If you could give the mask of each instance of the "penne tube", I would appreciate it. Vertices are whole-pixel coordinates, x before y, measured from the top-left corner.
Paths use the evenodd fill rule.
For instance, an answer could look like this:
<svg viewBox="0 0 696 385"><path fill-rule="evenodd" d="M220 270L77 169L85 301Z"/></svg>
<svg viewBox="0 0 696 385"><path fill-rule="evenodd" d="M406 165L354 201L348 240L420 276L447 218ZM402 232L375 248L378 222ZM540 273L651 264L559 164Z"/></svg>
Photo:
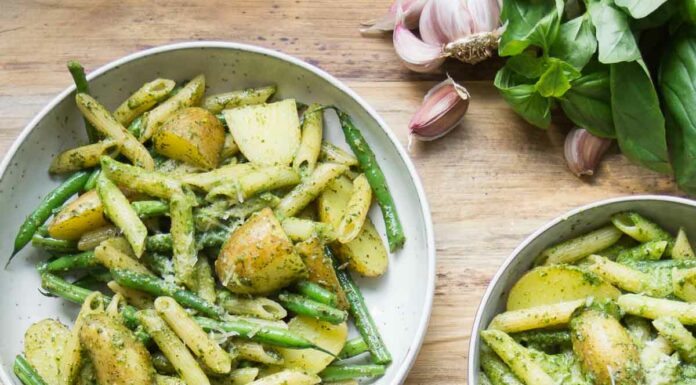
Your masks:
<svg viewBox="0 0 696 385"><path fill-rule="evenodd" d="M154 298L148 294L137 290L121 286L117 282L113 281L109 281L107 285L113 292L122 296L127 300L125 301L139 309L150 309L154 308Z"/></svg>
<svg viewBox="0 0 696 385"><path fill-rule="evenodd" d="M293 161L293 168L302 176L310 175L315 169L321 148L323 131L323 113L320 109L322 105L316 104L311 104L308 108L304 115L304 120L301 129L301 138L300 145Z"/></svg>
<svg viewBox="0 0 696 385"><path fill-rule="evenodd" d="M300 184L300 175L290 167L286 166L267 166L246 172L235 179L227 180L212 188L205 199L211 200L219 196L225 196L241 202L250 197L262 192L295 185Z"/></svg>
<svg viewBox="0 0 696 385"><path fill-rule="evenodd" d="M675 296L687 302L691 303L696 302L696 268L684 269L675 268L672 269L672 288Z"/></svg>
<svg viewBox="0 0 696 385"><path fill-rule="evenodd" d="M548 375L544 370L534 359L528 350L513 340L510 336L503 332L498 330L485 330L481 332L481 336L489 347L501 358L504 363L508 365L514 374L527 385L555 385L557 382Z"/></svg>
<svg viewBox="0 0 696 385"><path fill-rule="evenodd" d="M142 168L125 164L112 159L108 157L101 157L102 175L104 175L114 182L120 185L151 196L169 200L173 194L182 194L182 188L179 181L161 173L153 171L149 171Z"/></svg>
<svg viewBox="0 0 696 385"><path fill-rule="evenodd" d="M696 363L696 339L689 330L688 331L680 321L674 317L668 316L657 318L652 323L659 335L665 338L679 353L682 358L688 363L692 364Z"/></svg>
<svg viewBox="0 0 696 385"><path fill-rule="evenodd" d="M347 204L337 230L339 242L344 244L350 242L356 238L362 229L372 202L372 190L364 174L361 174L353 180L353 189L351 197Z"/></svg>
<svg viewBox="0 0 696 385"><path fill-rule="evenodd" d="M122 125L127 126L136 118L153 107L160 101L166 98L174 88L176 84L173 80L158 78L145 84L131 95L115 110L113 114L116 120L119 121Z"/></svg>
<svg viewBox="0 0 696 385"><path fill-rule="evenodd" d="M80 341L80 330L84 323L84 319L91 314L103 313L105 311L101 293L97 292L92 292L85 300L81 307L71 332L71 335L65 347L63 356L60 361L60 369L62 384L73 384L77 378L82 362L82 347Z"/></svg>
<svg viewBox="0 0 696 385"><path fill-rule="evenodd" d="M617 303L622 310L626 313L650 319L656 319L665 316L672 316L679 320L683 325L696 325L696 304L692 304L673 300L655 298L637 294L624 294L618 298Z"/></svg>
<svg viewBox="0 0 696 385"><path fill-rule="evenodd" d="M311 175L306 178L301 184L297 186L283 198L276 208L276 213L282 218L294 216L312 201L319 196L326 186L330 182L345 172L348 168L347 166L333 163L320 163Z"/></svg>
<svg viewBox="0 0 696 385"><path fill-rule="evenodd" d="M228 373L231 369L231 356L215 342L208 335L173 298L167 297L158 297L155 301L155 309L168 325L189 348L209 369L216 373L223 374Z"/></svg>
<svg viewBox="0 0 696 385"><path fill-rule="evenodd" d="M634 212L624 212L612 216L611 220L615 227L632 238L642 243L650 241L667 241L668 245L665 254L670 257L674 243L674 238L666 231L656 224L650 221L639 214Z"/></svg>
<svg viewBox="0 0 696 385"><path fill-rule="evenodd" d="M241 368L232 370L226 378L225 384L232 385L246 385L252 382L256 379L259 374L259 369L254 367L249 367L245 368Z"/></svg>
<svg viewBox="0 0 696 385"><path fill-rule="evenodd" d="M87 94L81 93L76 94L76 102L78 107L87 120L98 130L107 137L115 140L121 144L121 153L129 159L134 165L149 170L154 170L154 162L148 150L96 100Z"/></svg>
<svg viewBox="0 0 696 385"><path fill-rule="evenodd" d="M235 155L239 152L239 148L235 141L233 137L230 133L225 133L225 140L220 155L220 159L223 160L227 159Z"/></svg>
<svg viewBox="0 0 696 385"><path fill-rule="evenodd" d="M274 349L265 346L259 343L242 340L235 340L234 345L237 350L239 358L245 360L256 362L269 365L283 365L283 358L281 354Z"/></svg>
<svg viewBox="0 0 696 385"><path fill-rule="evenodd" d="M674 244L672 251L672 258L679 260L687 259L691 260L696 259L693 249L691 246L685 231L684 228L680 228L680 229L676 238Z"/></svg>
<svg viewBox="0 0 696 385"><path fill-rule="evenodd" d="M115 224L119 227L130 244L137 257L140 257L144 251L145 247L145 240L147 236L147 229L140 219L128 200L113 182L112 182L102 173L99 177L97 183L97 192L102 202L105 215Z"/></svg>
<svg viewBox="0 0 696 385"><path fill-rule="evenodd" d="M242 106L260 104L264 103L276 92L277 88L276 86L265 86L267 87L254 88L250 88L242 90L211 95L205 98L202 103L202 107L215 114L219 113L223 110Z"/></svg>
<svg viewBox="0 0 696 385"><path fill-rule="evenodd" d="M210 385L210 382L198 363L186 346L172 330L167 325L163 319L153 310L141 310L136 315L140 323L143 327L151 336L164 355L180 375L187 385Z"/></svg>
<svg viewBox="0 0 696 385"><path fill-rule="evenodd" d="M196 294L201 298L211 303L215 303L216 298L215 279L209 262L207 258L198 258L195 268L196 270Z"/></svg>
<svg viewBox="0 0 696 385"><path fill-rule="evenodd" d="M205 90L205 78L202 74L197 76L190 81L173 96L168 99L152 110L147 112L143 116L143 130L140 138L140 142L145 142L150 139L157 129L158 129L176 112L187 107L195 106L199 103Z"/></svg>
<svg viewBox="0 0 696 385"><path fill-rule="evenodd" d="M217 301L221 307L231 314L251 316L266 320L283 320L287 315L287 311L278 303L268 298L262 297L258 297L254 298L235 295L225 290L218 292Z"/></svg>
<svg viewBox="0 0 696 385"><path fill-rule="evenodd" d="M152 274L148 269L137 260L108 244L109 240L107 240L95 248L94 254L97 262L110 270L117 269L122 269L144 274Z"/></svg>
<svg viewBox="0 0 696 385"><path fill-rule="evenodd" d="M649 293L653 295L661 294L658 288L653 287L651 277L647 274L624 265L596 255L592 255L587 258L592 264L587 268L608 282L626 291L637 293ZM670 293L667 292L660 296L665 296Z"/></svg>
<svg viewBox="0 0 696 385"><path fill-rule="evenodd" d="M296 370L287 369L264 377L248 384L249 385L313 385L321 382L321 378L315 375L307 374Z"/></svg>
<svg viewBox="0 0 696 385"><path fill-rule="evenodd" d="M49 168L49 173L64 173L73 172L84 169L93 167L99 165L101 156L108 155L116 150L122 145L122 141L116 139L108 138L98 142L67 150L57 155L53 160Z"/></svg>
<svg viewBox="0 0 696 385"><path fill-rule="evenodd" d="M189 174L178 176L178 180L186 184L200 188L207 191L225 181L236 180L242 175L256 169L256 165L249 163L245 163L241 164L235 164L224 166L208 172Z"/></svg>
<svg viewBox="0 0 696 385"><path fill-rule="evenodd" d="M193 217L193 208L191 202L191 198L182 194L176 194L171 197L170 205L171 231L173 250L173 258L175 274L177 279L189 288L195 289L195 266L198 258L195 240L195 231Z"/></svg>
<svg viewBox="0 0 696 385"><path fill-rule="evenodd" d="M317 237L325 242L333 242L337 237L332 225L326 223L318 222L307 219L292 217L287 217L281 221L283 229L292 241L297 242L308 240L314 237Z"/></svg>
<svg viewBox="0 0 696 385"><path fill-rule="evenodd" d="M328 142L323 141L321 144L319 158L322 162L342 164L346 166L350 167L358 165L358 161L356 157L352 154L347 151Z"/></svg>
<svg viewBox="0 0 696 385"><path fill-rule="evenodd" d="M117 237L121 234L121 230L116 226L110 225L100 227L93 230L83 233L78 242L78 250L84 251L91 250L95 248L102 242L107 239Z"/></svg>
<svg viewBox="0 0 696 385"><path fill-rule="evenodd" d="M187 385L185 382L178 378L177 377L161 375L156 373L155 378L155 384L158 385Z"/></svg>
<svg viewBox="0 0 696 385"><path fill-rule="evenodd" d="M546 265L553 264L574 263L587 256L598 252L616 243L622 237L622 232L614 226L609 225L576 238L558 244L545 250L540 254L540 258Z"/></svg>
<svg viewBox="0 0 696 385"><path fill-rule="evenodd" d="M528 330L545 328L555 326L568 324L574 311L585 303L585 299L578 300L534 307L525 309L503 312L494 317L489 326L490 329L499 330L508 333L520 332Z"/></svg>

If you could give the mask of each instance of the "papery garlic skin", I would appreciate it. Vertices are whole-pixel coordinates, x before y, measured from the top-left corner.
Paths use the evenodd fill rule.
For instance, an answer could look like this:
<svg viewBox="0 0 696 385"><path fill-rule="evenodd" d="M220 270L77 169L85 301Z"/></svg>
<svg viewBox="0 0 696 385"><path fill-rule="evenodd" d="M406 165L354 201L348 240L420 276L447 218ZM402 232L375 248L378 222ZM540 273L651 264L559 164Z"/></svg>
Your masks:
<svg viewBox="0 0 696 385"><path fill-rule="evenodd" d="M493 32L501 25L500 16L502 5L502 1L492 0L468 0L467 3L468 9L472 19L472 33Z"/></svg>
<svg viewBox="0 0 696 385"><path fill-rule="evenodd" d="M429 141L437 139L447 134L459 124L468 110L470 95L466 88L455 82L452 78L448 77L446 80L433 87L426 95L421 106L411 120L409 124L410 135L415 138L424 141Z"/></svg>
<svg viewBox="0 0 696 385"><path fill-rule="evenodd" d="M564 153L566 161L571 172L579 177L585 175L593 175L596 168L600 162L603 156L613 143L611 139L597 137L585 129L579 128L575 128L569 132L566 138L564 148Z"/></svg>
<svg viewBox="0 0 696 385"><path fill-rule="evenodd" d="M420 39L403 25L403 20L397 20L393 36L393 43L397 54L404 64L410 69L415 72L426 73L435 71L441 66L445 59L441 46L428 44Z"/></svg>
<svg viewBox="0 0 696 385"><path fill-rule="evenodd" d="M467 64L476 64L492 57L498 49L500 37L498 30L493 32L482 32L476 33L446 44L443 49L443 54L449 57L455 58Z"/></svg>
<svg viewBox="0 0 696 385"><path fill-rule="evenodd" d="M422 11L419 23L419 32L423 41L429 44L441 46L453 41L464 37L470 35L473 31L474 22L465 1L461 0L429 0Z"/></svg>
<svg viewBox="0 0 696 385"><path fill-rule="evenodd" d="M362 24L368 28L361 29L361 33L366 36L377 35L394 30L397 19L398 9L400 4L403 11L404 25L407 29L413 29L418 28L421 13L424 7L429 0L395 0L392 4L386 14L381 17L371 21Z"/></svg>

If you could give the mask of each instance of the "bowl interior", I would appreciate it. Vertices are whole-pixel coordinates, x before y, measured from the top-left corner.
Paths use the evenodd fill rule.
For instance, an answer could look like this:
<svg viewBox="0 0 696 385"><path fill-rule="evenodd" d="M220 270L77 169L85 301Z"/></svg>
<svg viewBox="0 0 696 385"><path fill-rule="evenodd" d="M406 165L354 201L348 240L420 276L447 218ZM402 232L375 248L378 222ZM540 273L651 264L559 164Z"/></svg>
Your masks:
<svg viewBox="0 0 696 385"><path fill-rule="evenodd" d="M609 223L611 215L625 211L635 211L657 223L674 234L680 227L684 227L690 239L696 239L696 224L689 220L696 215L696 202L679 198L652 196L636 196L600 202L571 212L551 222L526 239L512 254L493 279L480 305L473 329L469 352L469 384L478 384L479 366L480 331L484 330L495 315L505 311L507 297L511 288L523 274L532 268L535 259L543 249L559 242L570 239Z"/></svg>
<svg viewBox="0 0 696 385"><path fill-rule="evenodd" d="M99 69L90 76L92 95L112 110L142 84L156 77L166 77L181 82L201 73L205 74L208 94L271 84L279 86L276 99L292 97L305 103L337 104L352 116L376 154L388 180L406 231L407 241L404 249L390 256L389 272L379 279L358 279L367 303L394 359L385 376L376 382L382 384L398 383L403 380L417 353L429 318L434 278L434 253L429 212L415 171L393 139L382 128L383 122L349 90L329 76L297 60L262 49L234 44L216 43L192 43L160 48L133 55ZM16 231L27 214L31 212L45 194L60 183L48 176L47 168L54 156L61 151L86 142L81 115L75 106L72 90L66 90L32 122L33 129L26 135L14 154L6 162L7 167L0 181L0 212L5 213L0 219L0 245L8 258ZM0 323L3 329L0 336L1 383L20 383L9 375L15 355L22 351L24 330L32 323L50 317L71 325L78 307L60 299L45 297L39 293L40 279L34 268L35 264L47 256L27 246L7 269L0 271ZM336 120L328 116L324 135L333 143L348 149ZM385 240L383 220L377 208L369 214Z"/></svg>

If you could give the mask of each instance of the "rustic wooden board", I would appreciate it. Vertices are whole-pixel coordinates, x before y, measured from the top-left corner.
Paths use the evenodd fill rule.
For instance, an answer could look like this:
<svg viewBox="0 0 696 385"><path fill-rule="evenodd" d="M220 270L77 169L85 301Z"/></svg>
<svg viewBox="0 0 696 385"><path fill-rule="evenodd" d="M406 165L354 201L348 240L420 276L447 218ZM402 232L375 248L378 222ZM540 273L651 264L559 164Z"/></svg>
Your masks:
<svg viewBox="0 0 696 385"><path fill-rule="evenodd" d="M139 1L83 0L4 0L0 2L0 155L5 153L22 128L53 96L72 82L64 67L67 60L77 57L90 70L131 52L161 44L189 40L227 40L251 43L284 51L309 61L343 79L379 111L404 144L408 143L406 126L422 95L443 75L417 75L404 70L394 55L390 38L363 39L358 32L359 21L370 19L385 9L389 1L354 0L350 2L290 0ZM670 179L631 165L615 152L608 156L594 180L578 180L567 171L562 156L563 128L555 127L546 132L528 126L510 111L490 83L500 60L474 67L448 63L447 70L468 87L473 97L468 115L460 127L441 141L415 144L412 155L430 200L435 228L438 262L438 278L433 315L424 345L407 383L458 384L466 383L466 358L471 326L480 298L498 265L524 237L548 220L576 206L609 197L641 193L679 194Z"/></svg>

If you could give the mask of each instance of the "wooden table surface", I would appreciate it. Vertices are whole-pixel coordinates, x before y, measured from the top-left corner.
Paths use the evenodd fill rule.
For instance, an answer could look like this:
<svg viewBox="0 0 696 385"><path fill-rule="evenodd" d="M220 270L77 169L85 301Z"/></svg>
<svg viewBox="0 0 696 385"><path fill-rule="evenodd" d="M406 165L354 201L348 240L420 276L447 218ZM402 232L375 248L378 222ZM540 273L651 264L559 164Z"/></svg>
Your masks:
<svg viewBox="0 0 696 385"><path fill-rule="evenodd" d="M78 59L90 70L135 51L162 44L191 40L227 40L254 44L290 53L336 75L366 99L382 115L403 144L407 144L407 124L423 95L443 75L421 75L410 73L398 62L389 38L361 38L358 23L378 15L388 6L389 0L357 0L342 2L327 0L242 0L184 1L156 0L0 0L0 155L5 153L24 125L57 93L72 83L64 65L68 59ZM567 171L562 155L563 127L553 127L547 132L530 127L513 114L490 83L500 60L473 67L448 62L447 70L463 83L473 95L469 111L461 126L442 140L417 144L411 153L431 203L437 248L437 283L433 313L427 337L407 384L466 384L466 359L471 326L480 299L495 270L519 242L543 223L574 207L608 197L644 193L679 194L670 178L634 167L616 152L609 155L594 179L581 181Z"/></svg>

